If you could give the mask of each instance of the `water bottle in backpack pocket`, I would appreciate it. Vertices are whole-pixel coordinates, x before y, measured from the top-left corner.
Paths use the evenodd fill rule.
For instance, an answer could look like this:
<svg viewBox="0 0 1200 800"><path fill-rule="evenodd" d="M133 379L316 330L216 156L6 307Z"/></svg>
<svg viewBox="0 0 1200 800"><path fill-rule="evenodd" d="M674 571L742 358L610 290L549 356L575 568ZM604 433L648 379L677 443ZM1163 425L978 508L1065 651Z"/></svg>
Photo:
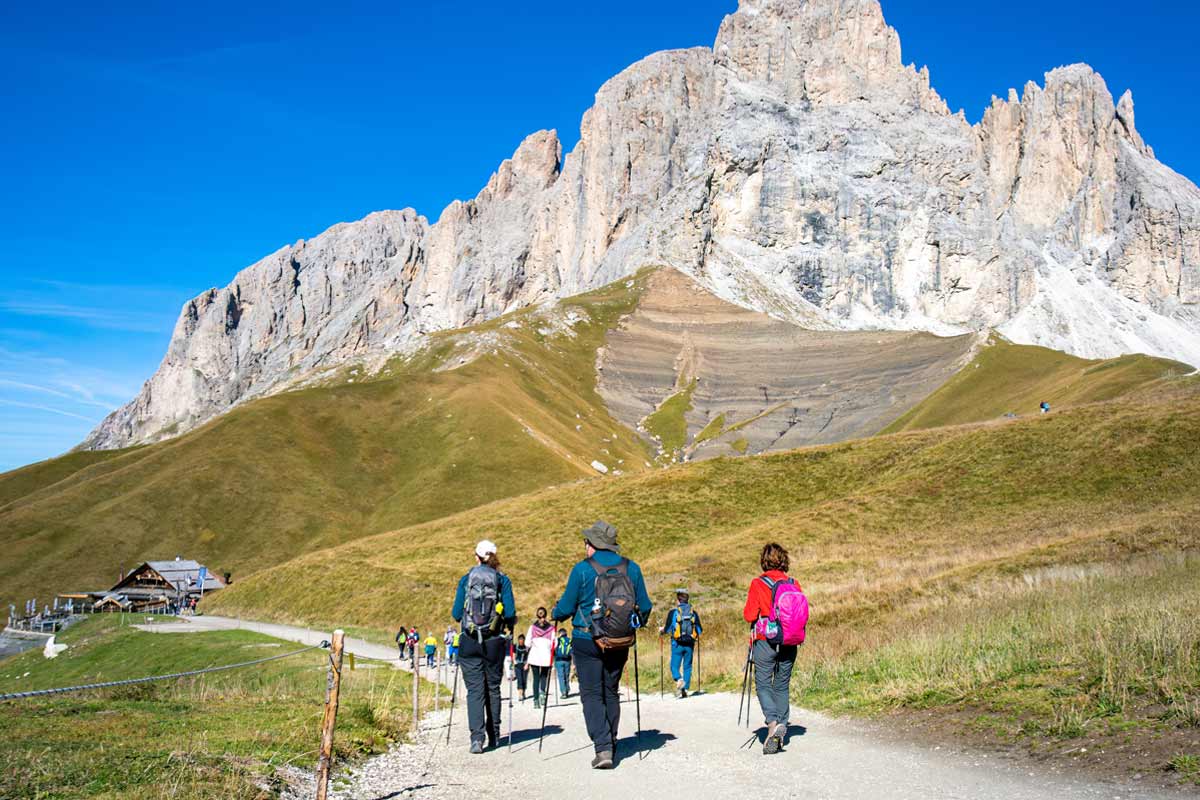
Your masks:
<svg viewBox="0 0 1200 800"><path fill-rule="evenodd" d="M775 581L763 575L760 579L772 592L770 617L760 617L755 624L755 636L774 646L786 645L790 646L803 644L806 636L806 626L809 615L809 605L806 597L793 579L789 578L782 581Z"/></svg>

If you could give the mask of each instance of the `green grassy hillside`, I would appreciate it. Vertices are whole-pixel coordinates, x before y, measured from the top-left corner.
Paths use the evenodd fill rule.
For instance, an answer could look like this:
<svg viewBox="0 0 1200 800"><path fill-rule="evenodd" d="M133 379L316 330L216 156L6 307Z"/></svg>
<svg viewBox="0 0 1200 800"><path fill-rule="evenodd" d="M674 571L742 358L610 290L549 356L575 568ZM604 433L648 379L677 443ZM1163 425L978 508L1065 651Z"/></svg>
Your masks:
<svg viewBox="0 0 1200 800"><path fill-rule="evenodd" d="M599 516L617 524L630 553L646 565L655 589L686 581L703 591L708 603L736 604L755 569L756 547L767 538L779 538L793 550L798 575L812 584L824 620L851 621L946 586L963 585L983 575L1075 560L1106 560L1130 551L1195 545L1198 521L1192 519L1200 484L1200 396L1193 390L1185 398L1154 404L1114 403L1094 405L1002 426L957 427L877 438L748 459L721 459L602 482L586 482L545 490L302 557L248 578L209 601L213 610L303 621L392 627L396 593L403 595L406 619L440 622L445 616L454 582L469 563L472 543L483 535L495 540L525 602L549 600L581 549L578 531Z"/></svg>
<svg viewBox="0 0 1200 800"><path fill-rule="evenodd" d="M1106 401L1127 395L1167 379L1193 373L1193 368L1183 363L1144 355L1129 355L1107 360L1088 360L1042 347L1012 344L994 333L974 360L923 401L883 431L888 433L999 419L1010 413L1019 416L1038 414L1041 401L1049 402L1053 410L1085 403Z"/></svg>
<svg viewBox="0 0 1200 800"><path fill-rule="evenodd" d="M642 286L637 278L563 302L553 309L529 309L471 329L436 334L425 351L393 362L371 379L348 370L335 382L254 401L174 440L121 451L72 454L0 476L0 602L23 602L29 595L47 598L57 591L108 588L121 570L147 559L184 555L240 577L304 553L556 484L594 476L593 458L619 471L641 471L649 454L643 441L609 417L595 389L595 355L610 327L636 303Z"/></svg>
<svg viewBox="0 0 1200 800"><path fill-rule="evenodd" d="M185 679L0 703L0 798L264 798L277 796L285 765L307 769L314 765L323 709L328 652L310 652L252 667ZM57 638L70 647L50 662L38 650L0 661L0 693L140 677L238 663L298 650L300 646L244 630L182 634L156 634L120 626L121 615L100 615L73 627ZM345 664L335 749L339 763L385 749L390 742L404 737L411 728L411 676L388 669L362 669L351 671ZM432 683L422 695L432 703Z"/></svg>
<svg viewBox="0 0 1200 800"><path fill-rule="evenodd" d="M1090 404L1007 424L946 427L752 458L716 459L604 482L587 482L545 490L301 557L255 575L205 602L210 611L321 625L352 624L383 631L400 623L438 626L447 620L455 581L470 564L472 543L483 536L496 540L522 616L557 598L571 564L583 555L578 530L600 516L620 527L624 551L643 565L655 602L668 603L673 587L688 583L706 622L705 669L707 687L736 690L745 653L741 606L763 542L776 538L792 551L792 572L807 589L814 608L812 635L798 666L797 700L835 710L958 709L969 716L972 731L999 739L1096 736L1102 750L1122 736L1135 768L1157 768L1161 748L1180 747L1186 762L1200 693L1200 619L1195 613L1194 564L1120 573L1130 562L1200 548L1200 383L1184 378L1155 397ZM1091 574L1100 569L1109 584L1077 583L1055 590L1045 576ZM644 679L657 685L657 663L644 659ZM1136 637L1118 638L1124 624L1139 628ZM1040 616L1022 617L1026 605L1046 609Z"/></svg>

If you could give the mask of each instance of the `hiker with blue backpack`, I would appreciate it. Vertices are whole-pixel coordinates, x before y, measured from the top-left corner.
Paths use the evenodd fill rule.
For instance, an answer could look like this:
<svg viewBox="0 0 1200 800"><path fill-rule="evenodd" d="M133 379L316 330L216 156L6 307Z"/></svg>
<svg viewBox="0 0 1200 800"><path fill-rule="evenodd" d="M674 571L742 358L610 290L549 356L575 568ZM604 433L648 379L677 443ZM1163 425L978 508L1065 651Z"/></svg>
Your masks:
<svg viewBox="0 0 1200 800"><path fill-rule="evenodd" d="M572 661L572 642L565 628L559 628L554 650L554 661L558 682L560 699L570 697L570 685L569 680Z"/></svg>
<svg viewBox="0 0 1200 800"><path fill-rule="evenodd" d="M476 565L460 579L452 609L453 620L461 623L458 662L467 691L468 721L470 732L470 753L478 754L497 745L501 729L501 690L505 660L510 650L504 631L511 632L516 622L516 608L510 579L500 571L496 545L484 539L475 548Z"/></svg>
<svg viewBox="0 0 1200 800"><path fill-rule="evenodd" d="M752 664L757 694L767 728L763 749L764 754L778 754L786 742L790 714L789 687L798 648L804 641L809 611L807 600L800 587L788 574L789 564L788 552L778 543L769 543L761 550L760 563L762 574L751 582L744 610L744 620L751 625L751 641L748 651L743 690Z"/></svg>
<svg viewBox="0 0 1200 800"><path fill-rule="evenodd" d="M636 563L620 555L616 527L599 520L583 532L586 557L572 568L564 593L552 611L553 620L559 621L572 620L573 654L586 728L596 753L591 763L592 769L612 769L620 719L620 683L630 650L634 647L636 676L636 631L648 617L653 606L646 589L641 569Z"/></svg>
<svg viewBox="0 0 1200 800"><path fill-rule="evenodd" d="M686 588L681 588L676 591L676 605L668 614L660 633L663 636L670 636L671 649L670 672L676 684L676 697L681 699L686 698L691 687L694 651L701 635L701 625L699 615L689 602L690 594Z"/></svg>

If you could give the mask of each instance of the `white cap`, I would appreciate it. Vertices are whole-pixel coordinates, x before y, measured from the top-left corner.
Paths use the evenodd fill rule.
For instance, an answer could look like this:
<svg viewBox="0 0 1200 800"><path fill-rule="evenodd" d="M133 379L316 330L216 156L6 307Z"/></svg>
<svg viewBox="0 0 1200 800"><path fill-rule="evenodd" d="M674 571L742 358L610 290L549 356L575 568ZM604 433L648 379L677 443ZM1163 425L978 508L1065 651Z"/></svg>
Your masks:
<svg viewBox="0 0 1200 800"><path fill-rule="evenodd" d="M488 555L497 554L497 548L495 544L488 540L482 540L477 545L475 549L475 554L482 559L486 559Z"/></svg>

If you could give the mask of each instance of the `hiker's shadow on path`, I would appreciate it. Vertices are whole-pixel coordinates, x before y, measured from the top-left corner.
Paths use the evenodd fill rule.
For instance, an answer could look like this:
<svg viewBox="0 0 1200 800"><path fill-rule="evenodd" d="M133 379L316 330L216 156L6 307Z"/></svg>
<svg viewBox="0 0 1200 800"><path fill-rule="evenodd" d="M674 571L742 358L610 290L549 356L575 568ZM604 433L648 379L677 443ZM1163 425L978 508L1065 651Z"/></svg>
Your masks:
<svg viewBox="0 0 1200 800"><path fill-rule="evenodd" d="M629 758L643 758L651 752L663 748L669 741L674 741L678 738L674 733L660 731L656 729L643 729L640 739L636 734L617 739L616 752L619 761Z"/></svg>
<svg viewBox="0 0 1200 800"><path fill-rule="evenodd" d="M765 744L768 730L767 726L762 726L754 731L743 747L749 746L756 742L760 745ZM804 725L789 724L787 733L785 737L785 742L797 737L806 735L807 729Z"/></svg>
<svg viewBox="0 0 1200 800"><path fill-rule="evenodd" d="M542 735L542 729L540 726L536 728L522 729L513 731L511 737L511 744L515 746L520 745L528 746L530 742L535 743ZM544 730L544 734L546 738L562 733L565 729L561 726L556 724L547 724ZM508 740L502 740L502 743L498 749L502 749L508 744Z"/></svg>

